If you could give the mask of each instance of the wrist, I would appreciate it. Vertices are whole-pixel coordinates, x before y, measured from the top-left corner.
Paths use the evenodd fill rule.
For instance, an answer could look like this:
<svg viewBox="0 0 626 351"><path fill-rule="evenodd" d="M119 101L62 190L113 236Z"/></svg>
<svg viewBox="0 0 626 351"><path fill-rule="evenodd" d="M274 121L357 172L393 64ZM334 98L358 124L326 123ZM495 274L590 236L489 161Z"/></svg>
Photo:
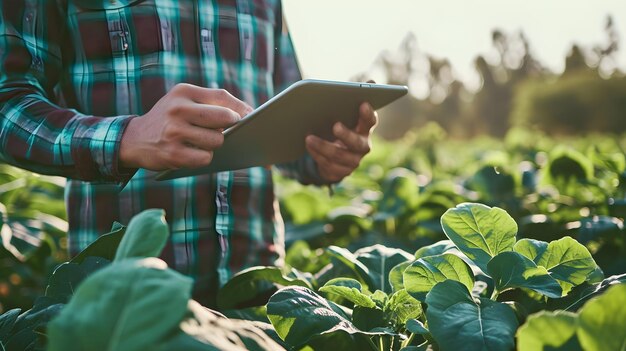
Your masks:
<svg viewBox="0 0 626 351"><path fill-rule="evenodd" d="M138 155L137 154L137 145L135 145L140 128L141 122L141 117L134 117L128 123L122 135L120 143L119 154L119 168L132 169L141 168Z"/></svg>

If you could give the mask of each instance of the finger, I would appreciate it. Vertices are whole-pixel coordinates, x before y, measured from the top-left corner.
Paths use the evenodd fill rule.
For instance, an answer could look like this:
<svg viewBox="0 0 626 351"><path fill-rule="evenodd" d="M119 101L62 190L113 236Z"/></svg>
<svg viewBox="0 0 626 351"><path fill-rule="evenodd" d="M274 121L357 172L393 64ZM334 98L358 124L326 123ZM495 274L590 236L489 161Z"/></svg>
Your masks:
<svg viewBox="0 0 626 351"><path fill-rule="evenodd" d="M369 153L370 149L369 138L363 135L357 133L351 130L341 123L336 123L333 127L333 133L337 138L346 148L355 153L362 155Z"/></svg>
<svg viewBox="0 0 626 351"><path fill-rule="evenodd" d="M195 148L194 147L181 145L170 156L170 164L168 169L187 168L196 168L206 166L210 164L213 158L213 152Z"/></svg>
<svg viewBox="0 0 626 351"><path fill-rule="evenodd" d="M238 122L241 118L238 113L228 108L214 105L192 104L187 104L180 107L181 111L180 112L189 123L196 126L205 128L218 129L228 128Z"/></svg>
<svg viewBox="0 0 626 351"><path fill-rule="evenodd" d="M373 109L369 103L361 103L359 110L359 118L355 130L358 134L365 135L369 135L373 127L377 124L378 118L376 113Z"/></svg>
<svg viewBox="0 0 626 351"><path fill-rule="evenodd" d="M213 89L201 87L189 84L183 84L176 87L183 92L181 93L188 97L193 101L200 104L216 105L228 108L236 112L242 117L253 111L253 108L244 102L238 99L224 89Z"/></svg>
<svg viewBox="0 0 626 351"><path fill-rule="evenodd" d="M220 131L211 129L202 128L194 126L189 126L181 132L181 138L183 142L203 150L210 151L214 150L222 146L224 140L224 136Z"/></svg>
<svg viewBox="0 0 626 351"><path fill-rule="evenodd" d="M352 152L340 146L335 143L329 142L318 137L311 135L306 138L306 146L308 150L311 150L324 157L331 163L346 167L348 167L350 171L355 169L360 165L361 155Z"/></svg>
<svg viewBox="0 0 626 351"><path fill-rule="evenodd" d="M315 150L307 147L307 149L310 155L316 163L318 167L318 171L320 175L325 179L332 182L337 182L341 180L347 176L352 172L352 168L336 164L331 161L326 157Z"/></svg>

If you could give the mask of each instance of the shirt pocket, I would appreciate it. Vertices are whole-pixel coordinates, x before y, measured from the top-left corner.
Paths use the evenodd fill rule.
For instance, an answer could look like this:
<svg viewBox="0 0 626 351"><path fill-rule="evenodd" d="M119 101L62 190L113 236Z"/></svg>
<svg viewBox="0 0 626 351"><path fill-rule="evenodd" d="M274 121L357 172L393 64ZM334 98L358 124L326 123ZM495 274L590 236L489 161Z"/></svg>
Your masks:
<svg viewBox="0 0 626 351"><path fill-rule="evenodd" d="M70 0L68 8L70 27L74 29L75 57L74 74L85 74L92 75L100 73L114 72L122 69L126 71L146 68L158 64L160 60L160 53L164 50L162 29L154 1L138 0Z"/></svg>
<svg viewBox="0 0 626 351"><path fill-rule="evenodd" d="M241 34L243 59L252 62L256 68L262 72L273 72L274 65L275 43L275 37L277 29L277 25L281 19L276 19L276 5L273 1L265 0L250 1L251 5L247 10L244 5L240 18L241 22L240 27L243 31Z"/></svg>

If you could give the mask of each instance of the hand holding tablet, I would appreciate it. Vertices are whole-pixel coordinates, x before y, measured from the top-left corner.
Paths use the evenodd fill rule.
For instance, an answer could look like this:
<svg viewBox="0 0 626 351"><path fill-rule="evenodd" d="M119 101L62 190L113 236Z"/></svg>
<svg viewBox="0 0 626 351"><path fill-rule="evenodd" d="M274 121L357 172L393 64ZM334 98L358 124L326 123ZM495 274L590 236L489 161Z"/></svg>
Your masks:
<svg viewBox="0 0 626 351"><path fill-rule="evenodd" d="M408 91L407 87L380 84L311 80L303 80L294 84L259 107L236 124L224 131L224 142L221 148L215 150L211 164L201 168L168 170L160 173L156 178L163 180L224 171L289 162L303 156L306 152L305 139L307 135L314 135L330 141L334 140L333 126L338 122L353 130L358 120L359 108L363 102L367 102L376 110L404 96Z"/></svg>

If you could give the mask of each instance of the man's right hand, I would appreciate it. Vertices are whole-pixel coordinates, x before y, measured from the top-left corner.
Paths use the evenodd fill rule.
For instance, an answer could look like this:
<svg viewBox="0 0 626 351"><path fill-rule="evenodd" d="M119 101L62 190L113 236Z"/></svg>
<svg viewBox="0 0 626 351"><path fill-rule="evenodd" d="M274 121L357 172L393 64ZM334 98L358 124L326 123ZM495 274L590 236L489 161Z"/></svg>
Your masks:
<svg viewBox="0 0 626 351"><path fill-rule="evenodd" d="M250 106L233 96L225 90L204 88L188 84L178 84L155 104L149 112L130 121L122 137L120 148L120 166L126 168L142 168L157 171L169 169L202 167L210 164L213 157L213 150L220 147L224 140L222 131L235 123L253 110Z"/></svg>

